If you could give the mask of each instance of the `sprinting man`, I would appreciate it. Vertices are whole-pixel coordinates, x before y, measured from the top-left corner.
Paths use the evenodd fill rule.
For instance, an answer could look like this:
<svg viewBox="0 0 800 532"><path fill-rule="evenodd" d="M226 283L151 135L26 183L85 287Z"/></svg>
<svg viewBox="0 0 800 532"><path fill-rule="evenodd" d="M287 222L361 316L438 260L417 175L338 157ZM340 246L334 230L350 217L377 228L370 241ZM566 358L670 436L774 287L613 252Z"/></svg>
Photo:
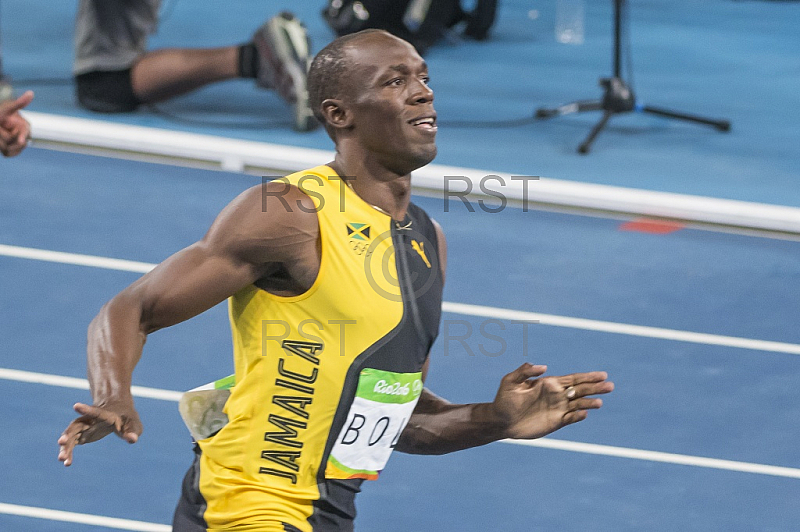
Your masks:
<svg viewBox="0 0 800 532"><path fill-rule="evenodd" d="M132 373L148 334L190 318L228 298L233 334L235 375L225 407L227 422L197 436L196 460L186 476L173 525L175 530L352 531L356 496L363 481L377 478L393 449L408 453L443 454L508 438L537 438L583 419L603 402L594 396L614 389L603 371L544 378L545 366L526 364L503 377L493 403L453 405L424 388L431 348L439 330L447 246L441 228L411 201L410 173L435 159L437 124L426 64L410 44L383 31L369 30L336 39L315 57L308 75L312 108L337 146L335 161L247 190L224 209L203 239L172 256L109 301L89 326L88 367L94 404L75 404L78 416L59 438L59 459L70 466L75 445L95 441L112 432L133 444L143 431L130 391Z"/></svg>

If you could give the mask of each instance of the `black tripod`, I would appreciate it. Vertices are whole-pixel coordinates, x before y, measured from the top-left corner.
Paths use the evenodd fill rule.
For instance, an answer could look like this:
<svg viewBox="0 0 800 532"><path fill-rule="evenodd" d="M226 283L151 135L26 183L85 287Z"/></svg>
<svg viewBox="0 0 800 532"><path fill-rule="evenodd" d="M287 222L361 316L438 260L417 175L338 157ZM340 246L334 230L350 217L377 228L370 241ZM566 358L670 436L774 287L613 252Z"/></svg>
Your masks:
<svg viewBox="0 0 800 532"><path fill-rule="evenodd" d="M600 79L599 83L605 90L602 100L587 100L568 103L555 108L539 108L536 112L536 117L542 119L563 115L588 111L603 111L603 115L577 150L581 155L589 152L591 144L613 115L634 111L645 112L665 117L709 125L721 131L728 131L731 123L727 120L719 120L706 118L657 107L637 104L634 93L621 77L621 23L624 0L614 0L614 72L613 77Z"/></svg>

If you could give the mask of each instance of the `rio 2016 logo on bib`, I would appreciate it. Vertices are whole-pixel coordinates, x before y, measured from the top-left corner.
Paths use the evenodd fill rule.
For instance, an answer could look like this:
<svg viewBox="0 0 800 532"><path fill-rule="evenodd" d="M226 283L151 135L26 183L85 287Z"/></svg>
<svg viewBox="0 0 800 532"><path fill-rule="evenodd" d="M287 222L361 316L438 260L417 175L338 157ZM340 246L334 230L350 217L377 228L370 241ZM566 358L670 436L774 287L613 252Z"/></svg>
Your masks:
<svg viewBox="0 0 800 532"><path fill-rule="evenodd" d="M423 388L421 373L396 373L368 368L361 371L356 394L345 423L329 456L325 477L338 479L357 478L375 480L387 462L416 405Z"/></svg>

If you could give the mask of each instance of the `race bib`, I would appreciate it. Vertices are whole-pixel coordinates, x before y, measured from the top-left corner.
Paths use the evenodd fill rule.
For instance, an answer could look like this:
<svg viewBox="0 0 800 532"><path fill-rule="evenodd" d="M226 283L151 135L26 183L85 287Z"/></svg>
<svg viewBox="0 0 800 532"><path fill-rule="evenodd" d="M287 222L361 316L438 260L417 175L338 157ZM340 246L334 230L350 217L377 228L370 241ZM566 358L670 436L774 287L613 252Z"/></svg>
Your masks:
<svg viewBox="0 0 800 532"><path fill-rule="evenodd" d="M235 375L227 377L183 393L179 402L179 412L187 427L195 440L202 440L216 433L228 423L228 417L223 411L226 402L235 383Z"/></svg>
<svg viewBox="0 0 800 532"><path fill-rule="evenodd" d="M353 478L375 480L387 462L403 430L408 422L423 389L421 373L396 373L367 368L361 371L356 394L344 425L329 456L325 474L326 478L344 479Z"/></svg>

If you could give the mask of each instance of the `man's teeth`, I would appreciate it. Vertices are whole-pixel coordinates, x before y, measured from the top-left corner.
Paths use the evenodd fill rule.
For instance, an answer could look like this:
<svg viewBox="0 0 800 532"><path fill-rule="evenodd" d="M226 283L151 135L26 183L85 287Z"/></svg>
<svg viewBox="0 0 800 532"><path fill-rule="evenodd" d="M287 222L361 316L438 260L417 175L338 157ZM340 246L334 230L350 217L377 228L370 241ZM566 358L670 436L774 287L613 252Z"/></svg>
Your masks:
<svg viewBox="0 0 800 532"><path fill-rule="evenodd" d="M412 122L412 125L420 125L424 124L432 126L434 125L434 119L432 118L425 118L417 120L416 120Z"/></svg>

